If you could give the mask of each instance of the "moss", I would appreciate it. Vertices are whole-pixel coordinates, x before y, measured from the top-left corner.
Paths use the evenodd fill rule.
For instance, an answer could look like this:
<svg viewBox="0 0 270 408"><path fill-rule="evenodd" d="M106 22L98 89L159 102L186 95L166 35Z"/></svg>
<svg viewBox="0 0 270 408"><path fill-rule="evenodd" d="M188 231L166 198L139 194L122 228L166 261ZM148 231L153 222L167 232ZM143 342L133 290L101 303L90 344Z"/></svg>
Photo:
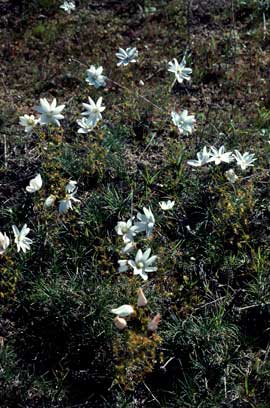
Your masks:
<svg viewBox="0 0 270 408"><path fill-rule="evenodd" d="M0 278L0 299L3 301L10 301L15 296L16 292L18 279L21 277L20 272L11 256L3 254L0 259L0 265L1 269Z"/></svg>

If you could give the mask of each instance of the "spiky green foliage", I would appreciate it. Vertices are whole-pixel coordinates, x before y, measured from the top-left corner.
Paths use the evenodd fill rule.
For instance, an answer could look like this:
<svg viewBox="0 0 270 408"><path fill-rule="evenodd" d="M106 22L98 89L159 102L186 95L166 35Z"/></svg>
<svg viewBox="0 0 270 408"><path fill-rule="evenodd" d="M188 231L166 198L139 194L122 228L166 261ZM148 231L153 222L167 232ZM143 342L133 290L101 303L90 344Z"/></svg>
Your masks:
<svg viewBox="0 0 270 408"><path fill-rule="evenodd" d="M1 110L0 185L0 227L12 237L11 226L29 224L33 245L27 254L17 253L13 244L0 259L0 405L6 407L141 407L262 408L270 407L269 324L270 311L269 200L270 106L266 94L269 78L269 9L267 1L222 1L180 2L175 0L114 2L110 1L76 1L76 12L67 15L58 8L61 3L51 0L0 3L1 24L4 34L1 52L3 58L0 94ZM126 220L141 211L143 206L150 207L155 215L156 225L151 238L140 235L136 242L142 248L149 246L158 257L158 269L143 286L149 304L129 320L127 332L117 332L109 309L128 303L136 307L138 286L143 282L131 272L119 273L116 267L123 241L114 230L117 221ZM193 169L186 164L204 145L220 147L223 143L228 150L252 151L256 156L255 166L244 172L235 167L239 180L233 185L225 178L226 164ZM27 136L18 124L18 117L27 112L44 96L67 104L62 128L41 128ZM102 95L106 106L102 122L88 135L78 135L76 121L89 94L95 100ZM44 209L44 201L52 193L61 199L68 180L77 180L79 202L67 215L59 216L57 205L49 209ZM181 137L170 120L170 111L184 109L196 115L197 131L188 137ZM173 84L166 64L174 57L181 59L186 51L187 64L193 68L191 83ZM102 65L110 79L105 90L90 88L85 81L85 71L90 64ZM139 48L139 62L125 69L116 68L115 52L118 48L132 45ZM40 171L45 185L36 194L30 195L24 191L30 180ZM148 333L147 324L156 313L160 313L162 318L157 334ZM167 213L160 209L159 202L166 199L176 200L174 208Z"/></svg>

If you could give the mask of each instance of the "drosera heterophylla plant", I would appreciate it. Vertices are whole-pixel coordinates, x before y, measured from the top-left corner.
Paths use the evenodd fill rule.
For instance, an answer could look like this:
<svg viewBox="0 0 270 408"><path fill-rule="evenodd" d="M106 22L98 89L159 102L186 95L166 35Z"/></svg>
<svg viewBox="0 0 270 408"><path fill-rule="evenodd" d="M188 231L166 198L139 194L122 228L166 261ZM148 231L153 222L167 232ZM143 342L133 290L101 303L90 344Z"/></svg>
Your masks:
<svg viewBox="0 0 270 408"><path fill-rule="evenodd" d="M155 217L150 207L143 207L143 211L125 221L119 221L115 228L116 234L122 237L123 243L120 254L122 255L118 262L118 273L124 273L131 272L144 282L153 279L158 270L158 255L152 253L150 245L156 222ZM254 166L255 156L247 152L241 154L237 149L233 152L225 150L224 144L219 149L214 146L204 147L197 155L197 159L187 161L188 165L196 169L206 165L230 165L234 162L244 171L249 167ZM25 133L30 134L35 131L38 125L60 127L64 117L63 112L66 105L58 105L55 98L50 102L45 98L40 98L40 104L35 110L41 115L37 118L33 115L26 115L20 116L20 125L24 127ZM77 134L89 134L103 119L102 114L105 109L101 95L96 102L88 95L88 103L82 103L85 110L81 113L81 118L76 121L79 127ZM58 202L58 214L64 215L82 200L75 197L77 190L77 181L70 180L66 185L61 195L52 192L44 201L44 207L48 210ZM138 290L137 306L127 304L111 309L111 313L115 314L114 325L121 331L127 329L130 321L140 316L139 308L146 307L148 302L141 286ZM187 109L183 109L181 112L171 111L171 120L178 130L181 136L188 136L193 133L196 121L195 115L189 114ZM87 70L85 80L88 85L97 89L104 88L109 80L123 89L128 89L120 84L106 77L102 66L91 65ZM185 81L191 81L192 69L186 66L186 58L185 55L180 63L176 58L168 63L168 71L174 75L174 81L172 87L177 81L180 85ZM120 47L116 55L117 60L116 64L121 70L126 68L129 64L137 62L139 53L136 47L130 47L125 49ZM13 224L14 241L17 246L17 251L27 252L33 242L28 236L30 230L25 223L21 230ZM161 318L158 312L153 318L146 310L147 322L146 332L151 334L157 331ZM29 183L26 189L28 193L37 193L43 186L43 181L39 173ZM11 241L5 233L0 232L0 255L7 251ZM159 203L161 210L165 212L173 209L175 201L168 200ZM138 92L135 97L141 98L168 116L168 112ZM238 178L233 169L231 168L224 173L230 183L235 183ZM65 11L70 14L75 8L75 4L71 1L65 1L61 7ZM135 239L140 235L144 236L143 243L139 245Z"/></svg>
<svg viewBox="0 0 270 408"><path fill-rule="evenodd" d="M43 125L50 125L61 126L60 120L64 119L62 112L66 105L58 105L55 97L51 103L45 98L40 98L40 105L36 109L40 116L38 119L33 116L25 115L20 117L20 124L25 127L25 132L31 133L37 124ZM208 151L205 146L202 152L197 153L197 160L189 160L188 165L195 167L200 167L208 163L214 162L218 166L221 162L230 163L235 159L240 166L242 170L249 166L253 166L254 157L247 152L242 155L237 150L233 156L231 152L225 152L225 146L217 149L212 145ZM138 213L136 222L132 225L132 220L128 220L127 223L120 222L117 228L117 233L122 234L124 238L125 246L122 250L123 255L135 249L134 237L140 232L144 231L147 237L151 236L155 220L153 215L150 209L143 208L144 214ZM89 95L88 99L89 103L82 103L85 110L81 113L82 119L76 121L79 126L78 133L87 134L92 131L102 118L101 113L106 109L102 104L102 97L99 97L96 103ZM125 270L131 267L135 274L140 275L144 280L148 279L147 272L156 271L156 266L153 266L157 256L150 256L151 249L148 247L144 253L139 248L134 260L119 260L121 270ZM189 115L187 110L183 110L181 113L171 112L172 121L182 135L188 135L193 132L196 121L194 115ZM182 83L191 79L192 69L186 66L186 57L184 56L180 64L176 58L168 63L168 71L174 74L175 78L174 82ZM86 82L91 86L98 88L104 87L108 78L104 75L102 66L97 67L92 64L86 72ZM136 47L126 49L120 48L116 55L118 61L117 66L124 67L131 63L137 62L138 55L138 51ZM78 203L80 200L74 197L77 189L74 185L72 189L66 186L66 195L59 202L59 213L63 214L73 209L72 203ZM41 188L42 184L41 176L39 174L35 179L31 180L27 191L32 192L37 191ZM55 203L56 197L52 193L45 201L45 207L49 208ZM166 211L173 207L174 202L163 203L159 206Z"/></svg>
<svg viewBox="0 0 270 408"><path fill-rule="evenodd" d="M138 234L145 233L146 240L152 237L155 224L155 218L151 208L143 207L143 213L138 212L136 217L132 217L127 221L119 221L116 226L115 230L118 236L122 237L124 247L121 251L121 254L126 254L135 250L136 246L135 240ZM120 259L118 262L118 273L126 272L129 270L133 270L133 276L139 276L144 282L149 279L149 273L156 272L158 269L156 265L157 255L151 255L151 248L147 247L144 251L141 248L137 249L135 257L130 255L129 254L128 259ZM121 307L111 310L111 312L117 315L114 321L115 326L120 330L127 328L127 322L122 318L129 317L132 315L137 315L132 305L122 305ZM146 306L148 302L142 288L139 288L137 306L139 307ZM155 332L159 324L153 325L153 319L150 319L148 325L148 332ZM159 318L153 317L160 322L160 315L158 314ZM170 206L172 209L172 201ZM129 250L125 249L129 246Z"/></svg>
<svg viewBox="0 0 270 408"><path fill-rule="evenodd" d="M149 366L151 372L156 358L157 348L161 342L161 338L157 333L161 319L160 313L152 314L151 308L147 307L148 301L142 287L137 288L137 305L127 303L111 309L111 312L117 316L113 319L114 326L121 332L125 332L126 344L128 354L123 358L123 351L115 346L116 368L116 374L115 383L119 383L126 387L128 380L126 374L126 370L131 370L136 372L136 376L143 379L143 372L141 369L141 364L133 360L132 356L141 350L142 354L140 357ZM129 271L133 271L133 276L138 278L145 282L152 278L158 269L157 264L158 256L151 254L150 242L152 242L156 220L151 208L143 207L142 213L138 211L136 216L133 216L126 221L120 220L115 227L115 231L122 241L123 247L119 254L125 255L125 259L118 260L118 272L121 274ZM174 203L170 201L165 203L169 208L173 207Z"/></svg>
<svg viewBox="0 0 270 408"><path fill-rule="evenodd" d="M255 160L254 155L247 152L242 155L237 149L234 155L230 152L226 152L224 145L218 149L212 145L208 151L206 145L201 152L197 153L197 160L189 160L188 165L195 167L199 167L212 162L219 166L222 162L230 163L235 159L237 163L243 170L252 165ZM40 116L38 119L33 116L26 115L20 117L20 123L25 129L25 133L31 133L38 123L42 126L47 125L61 126L60 120L64 119L62 112L66 105L58 105L55 97L51 103L45 98L40 98L40 104L36 109ZM125 246L122 251L123 255L130 252L136 247L133 237L139 232L145 231L147 238L151 235L155 220L153 215L150 209L144 208L144 214L138 213L136 222L132 226L132 220L118 225L117 228L118 233L126 237ZM102 104L102 97L99 97L96 103L89 95L88 99L89 103L83 103L84 111L81 113L82 119L76 121L79 126L78 133L87 134L92 131L102 118L101 113L106 109ZM132 267L135 274L139 274L144 280L148 279L147 272L156 270L156 267L152 265L156 259L155 255L150 257L151 248L147 248L144 253L139 249L134 260L120 260L120 266L121 270ZM193 132L196 121L194 115L189 115L187 110L184 110L180 113L173 111L171 113L172 120L181 135L189 135ZM174 82L182 83L191 79L192 69L186 66L186 58L185 54L180 64L176 58L168 63L168 71L175 76ZM108 79L104 74L102 66L97 67L92 64L86 72L86 82L91 86L98 88L104 87ZM138 51L136 47L130 47L126 49L120 48L116 54L118 61L116 66L123 67L133 63L137 62L138 55ZM73 209L72 204L81 201L74 196L77 191L76 186L72 189L66 188L66 195L59 202L59 214L65 214L69 209ZM38 191L42 185L41 175L37 175L35 179L31 180L29 185L27 191L31 192ZM52 193L45 201L45 207L49 209L55 202L56 197ZM164 211L171 209L174 203L169 202L159 204ZM73 9L71 2L65 2L66 11L69 12ZM156 106L150 101L142 96L142 98Z"/></svg>
<svg viewBox="0 0 270 408"><path fill-rule="evenodd" d="M124 358L122 357L123 351L116 348L116 359L120 362L116 366L116 377L115 382L127 386L126 370L138 370L137 375L143 380L141 365L135 362L135 366L131 357L136 354L136 350L144 350L144 354L143 358L152 372L153 368L153 364L157 357L157 350L162 340L158 333L161 317L160 313L153 313L148 305L149 303L141 285L137 290L137 304L127 303L115 308L111 308L111 312L117 316L113 319L114 326L121 332L124 332L127 340L126 346L129 354ZM133 216L126 221L120 220L115 227L115 231L120 238L124 247L119 254L126 255L125 259L118 260L118 270L119 274L132 272L136 280L136 276L145 283L149 280L155 279L158 268L157 264L158 256L151 254L150 242L153 242L156 223L155 215L150 207L143 207L142 212L138 211L136 216ZM166 212L173 209L175 202L170 200L160 202L159 206L162 211ZM125 250L129 246L130 250ZM151 348L152 352L148 353ZM137 364L139 368L136 369Z"/></svg>

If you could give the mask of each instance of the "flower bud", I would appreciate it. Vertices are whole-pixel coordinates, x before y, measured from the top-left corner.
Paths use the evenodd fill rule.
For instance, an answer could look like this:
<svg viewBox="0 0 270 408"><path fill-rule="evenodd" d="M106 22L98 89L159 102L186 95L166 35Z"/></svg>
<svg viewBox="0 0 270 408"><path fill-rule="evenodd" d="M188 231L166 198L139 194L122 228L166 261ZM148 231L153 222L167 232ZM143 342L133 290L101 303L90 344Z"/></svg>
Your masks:
<svg viewBox="0 0 270 408"><path fill-rule="evenodd" d="M51 196L47 197L47 199L46 199L44 204L45 208L49 208L54 205L54 203L56 199L57 198L53 195L49 195Z"/></svg>
<svg viewBox="0 0 270 408"><path fill-rule="evenodd" d="M140 307L146 306L148 302L146 298L142 289L143 288L139 288L138 291L138 295L137 306Z"/></svg>
<svg viewBox="0 0 270 408"><path fill-rule="evenodd" d="M239 177L236 175L233 169L230 169L226 171L225 174L226 177L229 182L234 183L236 182Z"/></svg>
<svg viewBox="0 0 270 408"><path fill-rule="evenodd" d="M125 319L118 316L116 318L115 316L114 322L115 326L120 330L124 330L127 326L127 323Z"/></svg>
<svg viewBox="0 0 270 408"><path fill-rule="evenodd" d="M119 307L114 309L111 309L111 313L118 315L120 317L125 317L129 316L134 313L134 310L132 306L130 305L123 305Z"/></svg>
<svg viewBox="0 0 270 408"><path fill-rule="evenodd" d="M156 331L161 320L161 316L159 313L149 322L147 327L149 331L153 332Z"/></svg>
<svg viewBox="0 0 270 408"><path fill-rule="evenodd" d="M3 235L0 231L0 255L2 255L6 250L9 245L10 241L9 237L8 237L5 232Z"/></svg>

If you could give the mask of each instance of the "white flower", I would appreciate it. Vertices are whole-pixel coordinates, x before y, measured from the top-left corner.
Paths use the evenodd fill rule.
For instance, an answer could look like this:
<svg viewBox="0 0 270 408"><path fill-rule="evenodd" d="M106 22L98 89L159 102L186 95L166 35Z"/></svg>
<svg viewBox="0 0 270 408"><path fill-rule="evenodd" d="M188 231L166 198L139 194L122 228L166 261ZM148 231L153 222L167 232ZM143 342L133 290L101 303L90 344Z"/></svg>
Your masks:
<svg viewBox="0 0 270 408"><path fill-rule="evenodd" d="M6 234L7 233L2 234L0 231L0 255L1 255L5 252L8 247L10 243L10 239L9 238Z"/></svg>
<svg viewBox="0 0 270 408"><path fill-rule="evenodd" d="M19 119L20 119L19 123L20 125L25 127L24 131L27 133L31 133L33 129L39 121L39 120L34 117L34 115L30 115L25 114L24 116L20 116Z"/></svg>
<svg viewBox="0 0 270 408"><path fill-rule="evenodd" d="M216 147L211 146L210 157L208 160L208 163L213 162L217 165L221 164L222 162L229 163L234 160L233 159L232 156L232 152L225 152L225 148L223 144L219 149L214 148Z"/></svg>
<svg viewBox="0 0 270 408"><path fill-rule="evenodd" d="M144 281L148 279L148 277L147 273L155 271L157 271L157 267L151 266L156 260L158 256L152 256L149 258L151 251L149 247L144 253L139 249L137 253L134 261L129 259L128 263L133 269L134 276L135 275L140 275Z"/></svg>
<svg viewBox="0 0 270 408"><path fill-rule="evenodd" d="M80 119L82 120L77 120L77 123L80 127L78 131L78 133L86 134L90 132L94 129L93 121L88 119L88 118L83 117L85 118Z"/></svg>
<svg viewBox="0 0 270 408"><path fill-rule="evenodd" d="M70 194L66 194L66 196L64 199L60 200L59 205L59 213L62 214L66 213L69 209L73 209L72 205L72 201L75 202L80 202L80 200L74 197L75 192Z"/></svg>
<svg viewBox="0 0 270 408"><path fill-rule="evenodd" d="M134 308L130 305L123 305L119 307L114 309L111 309L111 313L115 314L120 317L125 317L129 316L134 313Z"/></svg>
<svg viewBox="0 0 270 408"><path fill-rule="evenodd" d="M30 193L32 193L36 192L41 189L42 185L42 179L40 174L38 174L35 178L31 179L29 183L29 186L26 187L26 191Z"/></svg>
<svg viewBox="0 0 270 408"><path fill-rule="evenodd" d="M239 177L236 175L233 169L230 169L226 171L225 174L226 177L229 182L233 184L234 183L236 182Z"/></svg>
<svg viewBox="0 0 270 408"><path fill-rule="evenodd" d="M210 156L210 152L208 151L206 146L204 146L203 150L197 153L197 160L191 160L187 161L187 164L194 167L200 167L204 165L209 162L208 161Z"/></svg>
<svg viewBox="0 0 270 408"><path fill-rule="evenodd" d="M75 193L75 189L77 192L77 182L72 180L70 180L65 187L65 191L69 194L71 193Z"/></svg>
<svg viewBox="0 0 270 408"><path fill-rule="evenodd" d="M49 195L45 201L44 206L47 208L49 208L54 205L56 198L54 195L50 195L50 197Z"/></svg>
<svg viewBox="0 0 270 408"><path fill-rule="evenodd" d="M36 109L41 115L39 120L40 124L44 124L47 125L51 123L60 126L60 124L59 120L64 118L64 117L60 112L64 109L65 105L59 105L57 108L57 102L55 98L53 100L51 104L48 102L46 98L41 98L40 101L40 106L36 107Z"/></svg>
<svg viewBox="0 0 270 408"><path fill-rule="evenodd" d="M135 249L136 245L137 244L132 241L128 242L123 248L122 247L121 254L126 254L131 252Z"/></svg>
<svg viewBox="0 0 270 408"><path fill-rule="evenodd" d="M123 48L119 48L118 52L116 53L116 57L120 60L117 64L117 66L121 66L122 65L126 66L127 65L131 62L133 63L136 62L136 58L138 57L138 51L135 46L134 48L127 48L125 51Z"/></svg>
<svg viewBox="0 0 270 408"><path fill-rule="evenodd" d="M137 306L140 307L146 306L148 302L146 298L142 289L143 288L139 288L138 291L138 293Z"/></svg>
<svg viewBox="0 0 270 408"><path fill-rule="evenodd" d="M143 207L143 210L144 214L139 213L137 214L137 218L139 221L140 222L136 222L135 225L136 226L138 231L145 231L147 237L151 236L153 228L155 223L155 219L153 214L150 208Z"/></svg>
<svg viewBox="0 0 270 408"><path fill-rule="evenodd" d="M246 168L250 166L254 166L253 162L257 160L258 159L254 158L255 154L250 154L249 152L245 152L243 155L237 150L235 150L235 154L233 154L233 156L236 160L238 166L240 166L242 170L246 170Z"/></svg>
<svg viewBox="0 0 270 408"><path fill-rule="evenodd" d="M104 87L106 84L106 78L103 74L102 76L103 68L102 66L95 68L96 67L92 65L89 67L91 68L86 71L87 75L86 81L89 85L93 85L95 88Z"/></svg>
<svg viewBox="0 0 270 408"><path fill-rule="evenodd" d="M190 76L192 72L192 70L191 68L187 68L185 67L186 63L185 57L184 57L181 62L180 65L175 57L172 62L171 60L168 65L168 71L174 73L177 81L180 83L181 83L185 80L189 80L188 81L192 78Z"/></svg>
<svg viewBox="0 0 270 408"><path fill-rule="evenodd" d="M102 113L105 109L105 108L102 104L102 97L99 97L96 103L93 101L91 97L88 97L89 103L90 104L83 103L83 107L87 110L83 112L82 111L82 116L86 116L89 122L89 124L92 123L93 128L102 118L101 111Z"/></svg>
<svg viewBox="0 0 270 408"><path fill-rule="evenodd" d="M121 221L118 222L115 228L116 233L121 236L123 236L123 239L124 243L128 243L134 240L134 236L135 236L138 229L135 225L133 227L132 223L132 219L129 219L127 222Z"/></svg>
<svg viewBox="0 0 270 408"><path fill-rule="evenodd" d="M194 117L194 115L188 115L188 111L184 109L184 111L179 114L180 113L175 112L171 112L172 122L173 120L174 125L178 127L180 134L186 135L192 133L194 125L196 121Z"/></svg>
<svg viewBox="0 0 270 408"><path fill-rule="evenodd" d="M128 260L118 260L119 268L118 267L118 272L126 272L128 269Z"/></svg>
<svg viewBox="0 0 270 408"><path fill-rule="evenodd" d="M30 245L31 245L33 241L31 239L27 238L27 236L30 231L30 230L27 226L27 224L24 224L24 225L20 232L16 225L13 225L12 227L15 239L14 240L17 246L17 251L20 252L21 248L24 253L28 250L30 249Z"/></svg>
<svg viewBox="0 0 270 408"><path fill-rule="evenodd" d="M75 3L72 1L64 1L64 3L59 7L65 11L69 14L72 12L70 11L74 11L76 7L75 8Z"/></svg>
<svg viewBox="0 0 270 408"><path fill-rule="evenodd" d="M76 188L77 182L75 181L70 180L68 184L65 187L66 195L64 199L60 200L59 205L59 213L62 214L66 213L69 209L73 209L72 205L72 201L76 203L76 202L80 202L80 200L74 197L77 191L77 186Z"/></svg>
<svg viewBox="0 0 270 408"><path fill-rule="evenodd" d="M167 200L169 201L165 201L159 202L159 205L163 211L165 211L169 210L173 208L175 204L175 201Z"/></svg>

